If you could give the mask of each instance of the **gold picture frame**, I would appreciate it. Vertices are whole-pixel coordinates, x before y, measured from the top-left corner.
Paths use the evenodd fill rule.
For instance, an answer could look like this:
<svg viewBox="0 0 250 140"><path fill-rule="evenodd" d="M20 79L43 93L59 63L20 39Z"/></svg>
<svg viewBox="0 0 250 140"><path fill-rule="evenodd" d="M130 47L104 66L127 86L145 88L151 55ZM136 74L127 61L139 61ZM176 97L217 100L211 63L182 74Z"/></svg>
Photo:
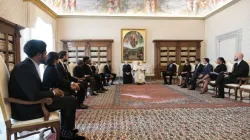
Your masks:
<svg viewBox="0 0 250 140"><path fill-rule="evenodd" d="M146 61L146 41L147 43L146 34L146 29L121 29L121 54L122 58L121 62L123 63L126 61L130 62L137 61L141 61L145 63Z"/></svg>

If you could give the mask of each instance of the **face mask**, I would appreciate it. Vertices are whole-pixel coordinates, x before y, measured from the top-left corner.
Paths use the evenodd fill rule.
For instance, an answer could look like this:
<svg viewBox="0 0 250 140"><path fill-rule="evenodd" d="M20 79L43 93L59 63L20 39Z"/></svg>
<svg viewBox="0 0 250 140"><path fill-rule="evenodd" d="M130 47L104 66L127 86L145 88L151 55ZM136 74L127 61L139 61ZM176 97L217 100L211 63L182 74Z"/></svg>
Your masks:
<svg viewBox="0 0 250 140"><path fill-rule="evenodd" d="M238 60L237 56L235 59L234 57L234 61L238 61Z"/></svg>
<svg viewBox="0 0 250 140"><path fill-rule="evenodd" d="M62 62L67 62L69 60L66 59Z"/></svg>

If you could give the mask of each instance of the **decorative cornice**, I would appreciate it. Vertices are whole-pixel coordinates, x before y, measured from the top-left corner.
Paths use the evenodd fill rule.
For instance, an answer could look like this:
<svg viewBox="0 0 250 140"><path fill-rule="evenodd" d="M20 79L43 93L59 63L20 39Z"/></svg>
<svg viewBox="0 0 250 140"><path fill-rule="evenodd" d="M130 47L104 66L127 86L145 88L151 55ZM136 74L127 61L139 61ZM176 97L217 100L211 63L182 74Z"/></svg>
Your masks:
<svg viewBox="0 0 250 140"><path fill-rule="evenodd" d="M49 7L39 0L22 0L25 2L31 2L38 7L43 11L56 20L58 16L54 11L49 8Z"/></svg>

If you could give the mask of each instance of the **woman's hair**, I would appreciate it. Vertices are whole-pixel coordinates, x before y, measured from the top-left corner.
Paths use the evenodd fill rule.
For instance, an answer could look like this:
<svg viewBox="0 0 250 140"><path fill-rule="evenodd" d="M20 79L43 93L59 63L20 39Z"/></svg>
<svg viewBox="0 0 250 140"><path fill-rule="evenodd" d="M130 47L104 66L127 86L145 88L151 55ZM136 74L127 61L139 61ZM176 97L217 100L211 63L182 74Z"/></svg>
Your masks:
<svg viewBox="0 0 250 140"><path fill-rule="evenodd" d="M47 56L46 63L46 65L54 65L54 62L58 60L59 58L59 54L55 52L49 52Z"/></svg>
<svg viewBox="0 0 250 140"><path fill-rule="evenodd" d="M224 64L226 63L223 57L219 57L218 59Z"/></svg>
<svg viewBox="0 0 250 140"><path fill-rule="evenodd" d="M185 59L185 61L188 63L186 64L190 64L190 63L189 59Z"/></svg>

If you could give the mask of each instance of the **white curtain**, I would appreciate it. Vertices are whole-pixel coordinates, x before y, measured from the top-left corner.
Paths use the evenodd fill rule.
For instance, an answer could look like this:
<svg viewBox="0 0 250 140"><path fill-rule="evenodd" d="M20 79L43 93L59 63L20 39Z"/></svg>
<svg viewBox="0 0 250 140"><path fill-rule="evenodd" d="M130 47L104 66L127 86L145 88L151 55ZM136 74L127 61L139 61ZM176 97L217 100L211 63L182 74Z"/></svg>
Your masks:
<svg viewBox="0 0 250 140"><path fill-rule="evenodd" d="M45 23L39 16L36 21L36 23L35 28L27 28L21 32L22 36L21 41L21 60L23 60L27 57L25 53L23 52L23 48L25 44L28 40L35 39L41 40L45 42L47 45L47 49L46 47L47 52L50 52L55 50L53 40L53 32L52 25L49 23ZM40 67L40 74L41 79L42 79L44 71L44 65L41 64L39 67Z"/></svg>

